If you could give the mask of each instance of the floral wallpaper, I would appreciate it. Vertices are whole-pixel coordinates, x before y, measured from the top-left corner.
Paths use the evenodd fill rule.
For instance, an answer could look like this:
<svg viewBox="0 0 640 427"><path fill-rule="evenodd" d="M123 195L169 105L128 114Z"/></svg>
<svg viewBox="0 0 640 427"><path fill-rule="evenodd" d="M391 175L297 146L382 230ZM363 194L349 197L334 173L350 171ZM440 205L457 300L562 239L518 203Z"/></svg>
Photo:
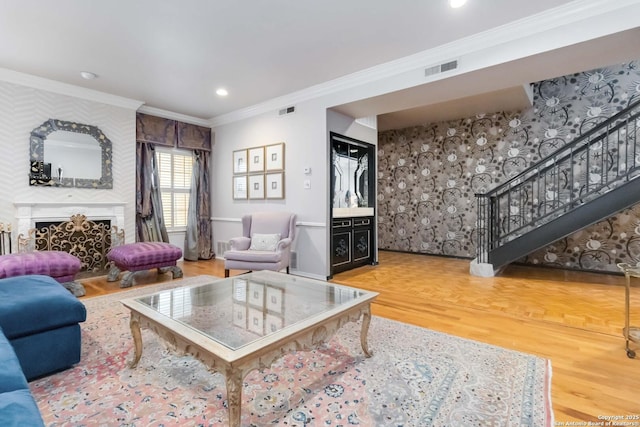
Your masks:
<svg viewBox="0 0 640 427"><path fill-rule="evenodd" d="M378 144L378 194L379 248L392 250L470 258L475 258L476 193L482 193L502 183L505 179L535 163L552 151L575 138L640 98L640 60L533 83L534 96L533 107L521 112L480 113L475 116L447 122L380 132ZM640 262L640 204L567 237L527 256L520 262L580 270L617 271L616 262Z"/></svg>

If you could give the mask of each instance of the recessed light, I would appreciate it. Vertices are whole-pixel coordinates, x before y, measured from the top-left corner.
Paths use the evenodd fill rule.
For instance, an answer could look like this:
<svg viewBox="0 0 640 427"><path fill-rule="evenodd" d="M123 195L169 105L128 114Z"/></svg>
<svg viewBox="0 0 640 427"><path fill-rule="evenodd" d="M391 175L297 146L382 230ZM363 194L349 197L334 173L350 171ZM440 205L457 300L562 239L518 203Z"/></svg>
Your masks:
<svg viewBox="0 0 640 427"><path fill-rule="evenodd" d="M458 8L463 6L466 2L466 0L449 0L449 4L451 8Z"/></svg>
<svg viewBox="0 0 640 427"><path fill-rule="evenodd" d="M95 73L87 71L81 71L80 73L81 77L85 79L90 80L94 79L98 77Z"/></svg>
<svg viewBox="0 0 640 427"><path fill-rule="evenodd" d="M216 94L220 96L226 96L228 95L228 91L227 90L223 88L220 88L216 90Z"/></svg>

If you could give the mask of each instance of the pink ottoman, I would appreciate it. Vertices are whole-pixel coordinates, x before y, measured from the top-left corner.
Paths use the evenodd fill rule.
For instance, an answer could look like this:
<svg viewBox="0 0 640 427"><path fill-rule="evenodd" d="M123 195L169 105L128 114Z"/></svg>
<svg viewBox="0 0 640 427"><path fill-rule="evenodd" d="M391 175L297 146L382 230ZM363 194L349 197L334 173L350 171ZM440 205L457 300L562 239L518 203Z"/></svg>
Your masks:
<svg viewBox="0 0 640 427"><path fill-rule="evenodd" d="M169 243L159 242L137 242L114 247L107 253L107 258L113 263L108 275L107 281L116 281L121 271L127 271L121 281L120 287L130 287L134 282L134 274L139 271L148 270L154 268L158 268L158 273L164 273L171 271L174 279L183 277L183 272L176 264L178 259L182 258L182 250L178 247Z"/></svg>

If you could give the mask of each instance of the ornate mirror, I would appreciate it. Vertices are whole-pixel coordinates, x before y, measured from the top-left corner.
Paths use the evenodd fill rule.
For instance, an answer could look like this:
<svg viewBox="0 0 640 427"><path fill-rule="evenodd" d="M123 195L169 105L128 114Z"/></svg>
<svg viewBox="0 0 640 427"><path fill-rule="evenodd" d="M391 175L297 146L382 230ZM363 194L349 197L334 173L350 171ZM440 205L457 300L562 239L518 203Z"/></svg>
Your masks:
<svg viewBox="0 0 640 427"><path fill-rule="evenodd" d="M30 141L30 185L40 185L66 187L109 189L113 188L112 165L112 143L98 127L94 126L53 119L49 119L31 132Z"/></svg>

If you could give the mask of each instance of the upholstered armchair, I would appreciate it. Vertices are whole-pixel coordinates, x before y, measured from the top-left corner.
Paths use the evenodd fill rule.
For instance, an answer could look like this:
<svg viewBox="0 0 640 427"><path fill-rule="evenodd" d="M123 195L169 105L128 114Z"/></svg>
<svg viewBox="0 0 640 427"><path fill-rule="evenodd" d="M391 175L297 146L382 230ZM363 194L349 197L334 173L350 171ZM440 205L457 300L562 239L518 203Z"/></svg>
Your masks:
<svg viewBox="0 0 640 427"><path fill-rule="evenodd" d="M289 274L291 246L295 236L296 215L288 212L256 212L252 214L243 216L242 220L243 236L234 238L229 241L230 249L223 254L225 261L225 277L229 277L229 269L250 270L265 270L280 271L285 268Z"/></svg>

